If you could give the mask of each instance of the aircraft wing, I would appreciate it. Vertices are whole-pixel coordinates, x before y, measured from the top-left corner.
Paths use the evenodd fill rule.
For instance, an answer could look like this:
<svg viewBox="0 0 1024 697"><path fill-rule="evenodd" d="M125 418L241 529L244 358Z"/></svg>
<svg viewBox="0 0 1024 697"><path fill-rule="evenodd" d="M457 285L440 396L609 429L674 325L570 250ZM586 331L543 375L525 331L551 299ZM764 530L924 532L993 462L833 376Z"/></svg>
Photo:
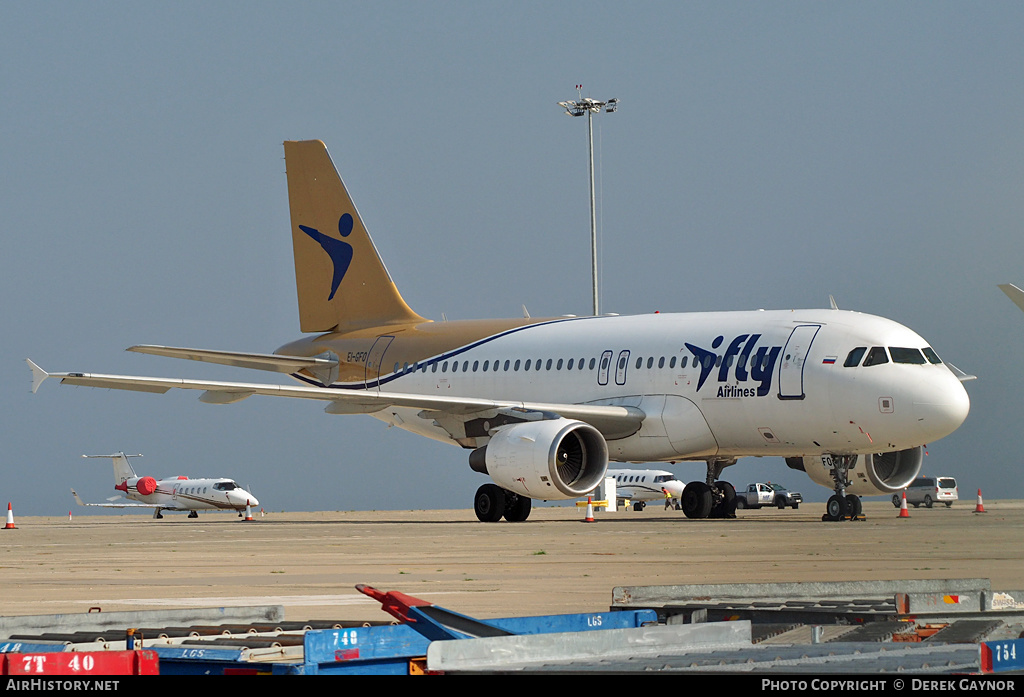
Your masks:
<svg viewBox="0 0 1024 697"><path fill-rule="evenodd" d="M1024 290L1023 290L1012 284L1001 284L997 286L1022 310L1024 310Z"/></svg>
<svg viewBox="0 0 1024 697"><path fill-rule="evenodd" d="M167 509L167 506L134 502L112 503L87 503L83 501L74 489L70 489L77 504L81 506L115 508L144 508L151 509L156 508L163 509Z"/></svg>
<svg viewBox="0 0 1024 697"><path fill-rule="evenodd" d="M160 393L164 393L173 388L203 391L199 401L217 404L235 403L256 394L263 395L329 401L326 412L340 414L371 414L393 407L408 407L458 416L463 416L497 410L515 410L556 414L565 418L580 420L594 426L608 439L622 438L638 431L646 414L638 407L611 405L540 403L399 393L364 391L297 385L282 385L80 373L48 373L30 360L26 359L33 373L33 394L44 380L51 377L60 379L61 384Z"/></svg>

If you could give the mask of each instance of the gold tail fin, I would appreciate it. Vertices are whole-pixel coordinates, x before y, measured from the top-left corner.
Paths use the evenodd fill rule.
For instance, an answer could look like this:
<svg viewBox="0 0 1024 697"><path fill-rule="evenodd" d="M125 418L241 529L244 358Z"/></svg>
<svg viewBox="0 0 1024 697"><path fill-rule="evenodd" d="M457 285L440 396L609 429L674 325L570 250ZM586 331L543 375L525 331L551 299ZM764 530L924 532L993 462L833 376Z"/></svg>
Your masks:
<svg viewBox="0 0 1024 697"><path fill-rule="evenodd" d="M316 140L284 142L301 332L343 331L366 327L424 322L403 300L379 256L323 142Z"/></svg>

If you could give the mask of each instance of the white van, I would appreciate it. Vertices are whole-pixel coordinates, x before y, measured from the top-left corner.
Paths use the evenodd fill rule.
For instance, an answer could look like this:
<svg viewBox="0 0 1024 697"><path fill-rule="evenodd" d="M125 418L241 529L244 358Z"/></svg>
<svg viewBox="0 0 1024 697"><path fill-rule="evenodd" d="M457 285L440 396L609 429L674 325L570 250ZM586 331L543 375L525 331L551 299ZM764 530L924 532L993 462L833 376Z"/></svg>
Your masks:
<svg viewBox="0 0 1024 697"><path fill-rule="evenodd" d="M927 508L931 508L934 503L944 503L947 507L951 507L953 502L958 500L958 490L955 478L951 477L917 477L905 491L908 504L912 505L916 508L922 504ZM895 507L901 507L901 496L895 493L892 498Z"/></svg>

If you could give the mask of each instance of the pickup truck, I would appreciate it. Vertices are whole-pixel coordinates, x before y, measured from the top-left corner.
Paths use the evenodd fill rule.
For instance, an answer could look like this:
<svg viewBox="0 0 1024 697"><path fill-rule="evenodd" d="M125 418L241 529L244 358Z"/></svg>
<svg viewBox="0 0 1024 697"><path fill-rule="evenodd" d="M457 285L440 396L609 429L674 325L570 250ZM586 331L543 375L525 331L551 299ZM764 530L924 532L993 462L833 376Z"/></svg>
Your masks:
<svg viewBox="0 0 1024 697"><path fill-rule="evenodd" d="M736 492L736 509L748 508L755 509L765 506L775 506L781 510L788 506L797 509L802 501L802 495L798 492L792 492L780 485L768 482L766 483L753 483L748 485L746 491Z"/></svg>

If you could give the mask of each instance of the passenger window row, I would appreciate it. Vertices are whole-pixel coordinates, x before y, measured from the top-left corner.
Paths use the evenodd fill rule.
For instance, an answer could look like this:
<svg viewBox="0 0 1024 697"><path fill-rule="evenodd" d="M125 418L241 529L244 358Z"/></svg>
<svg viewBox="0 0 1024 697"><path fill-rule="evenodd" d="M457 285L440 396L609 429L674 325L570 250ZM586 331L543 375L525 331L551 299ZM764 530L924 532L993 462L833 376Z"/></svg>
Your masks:
<svg viewBox="0 0 1024 697"><path fill-rule="evenodd" d="M411 363L394 363L394 372L404 374L429 371L435 373L439 371L443 373L474 372L520 371L581 370L587 369L594 370L597 363L597 358L584 359L552 359L516 359L473 361L430 361ZM668 359L664 357L657 359L657 368L664 368L666 364L670 368L676 368L677 358L673 356ZM678 362L680 369L688 366L688 357L681 357ZM654 367L655 358L649 356L646 360L646 368ZM644 367L644 358L638 358L635 365L638 369ZM695 368L698 362L695 356L692 364Z"/></svg>
<svg viewBox="0 0 1024 697"><path fill-rule="evenodd" d="M415 372L426 373L428 369L435 374L440 369L441 373L475 372L522 371L561 370L583 370L588 366L585 358L565 360L561 359L539 359L535 361L531 359L517 359L473 361L429 361L412 363L394 364L394 372L405 374ZM589 369L594 370L596 363L596 358L591 358L589 362Z"/></svg>
<svg viewBox="0 0 1024 697"><path fill-rule="evenodd" d="M429 370L434 373L481 372L535 371L595 369L597 359L555 359L516 359L473 361L428 361L412 363L395 363L393 367L396 374L406 374L417 372L425 373ZM656 363L658 369L675 369L677 365L681 369L699 366L698 358L685 356L678 358L674 356L667 358L663 356L658 358L652 357L637 357L635 364L635 369L653 369ZM721 366L722 357L706 356L706 362L715 361L715 366ZM736 362L737 356L730 355L727 360L730 367ZM748 356L742 355L738 357L741 363L746 363ZM764 360L764 367L767 367L768 355ZM607 366L603 360L602 369Z"/></svg>

